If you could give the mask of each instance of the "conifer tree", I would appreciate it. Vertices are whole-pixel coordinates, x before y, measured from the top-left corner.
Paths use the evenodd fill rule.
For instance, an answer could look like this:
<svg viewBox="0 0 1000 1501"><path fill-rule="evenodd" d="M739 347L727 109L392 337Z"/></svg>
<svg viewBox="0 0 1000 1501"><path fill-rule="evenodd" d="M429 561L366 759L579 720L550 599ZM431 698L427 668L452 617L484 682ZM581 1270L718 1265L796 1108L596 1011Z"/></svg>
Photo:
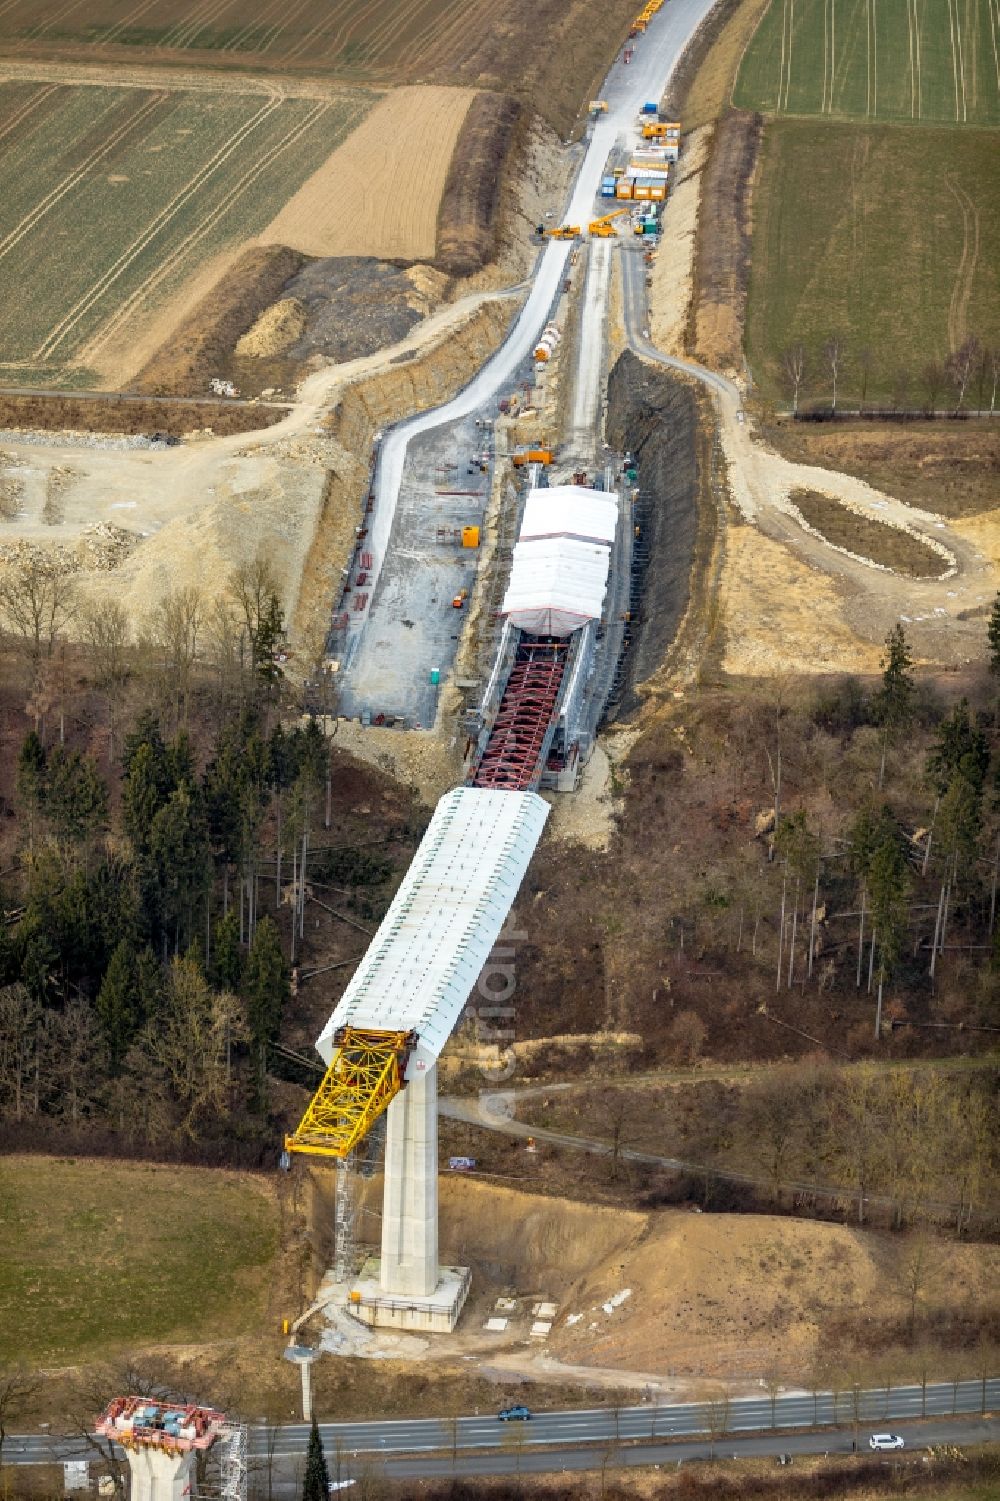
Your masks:
<svg viewBox="0 0 1000 1501"><path fill-rule="evenodd" d="M316 1419L314 1415L308 1444L302 1494L302 1501L328 1501L330 1484L329 1474Z"/></svg>
<svg viewBox="0 0 1000 1501"><path fill-rule="evenodd" d="M288 995L288 970L282 952L277 925L266 915L257 925L246 964L242 992L247 1010L247 1020L253 1042L263 1048L277 1038L285 1002Z"/></svg>
<svg viewBox="0 0 1000 1501"><path fill-rule="evenodd" d="M47 763L46 752L37 733L32 729L25 738L19 754L16 777L17 796L28 812L29 826L29 845L33 846L36 820L42 809L45 797Z"/></svg>
<svg viewBox="0 0 1000 1501"><path fill-rule="evenodd" d="M875 697L874 704L875 717L881 728L881 753L878 786L883 787L887 750L912 721L914 683L911 675L912 661L903 626L897 623L886 637L884 656L881 663L883 671L882 684Z"/></svg>
<svg viewBox="0 0 1000 1501"><path fill-rule="evenodd" d="M96 1009L102 1030L112 1073L118 1073L129 1047L142 1020L142 1001L139 990L136 956L130 945L123 940L115 949L96 1000Z"/></svg>

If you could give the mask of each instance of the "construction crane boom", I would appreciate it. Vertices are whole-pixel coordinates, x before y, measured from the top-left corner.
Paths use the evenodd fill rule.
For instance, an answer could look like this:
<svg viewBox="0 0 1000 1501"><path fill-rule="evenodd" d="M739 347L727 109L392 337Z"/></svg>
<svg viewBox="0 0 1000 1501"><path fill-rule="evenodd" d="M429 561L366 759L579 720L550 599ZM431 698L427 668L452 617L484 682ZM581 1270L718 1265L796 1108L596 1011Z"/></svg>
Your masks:
<svg viewBox="0 0 1000 1501"><path fill-rule="evenodd" d="M590 222L588 230L591 237L605 238L617 236L612 221L629 211L624 208L619 208Z"/></svg>

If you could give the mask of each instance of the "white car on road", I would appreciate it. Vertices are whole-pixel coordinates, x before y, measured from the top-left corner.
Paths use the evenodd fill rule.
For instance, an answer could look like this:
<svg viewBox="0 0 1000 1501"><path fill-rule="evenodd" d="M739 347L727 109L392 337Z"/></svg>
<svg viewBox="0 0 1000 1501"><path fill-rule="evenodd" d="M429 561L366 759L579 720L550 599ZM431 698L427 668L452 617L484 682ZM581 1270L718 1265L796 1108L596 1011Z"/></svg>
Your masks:
<svg viewBox="0 0 1000 1501"><path fill-rule="evenodd" d="M869 1442L870 1450L883 1451L900 1450L904 1448L904 1441L902 1437L889 1433L879 1433L871 1435Z"/></svg>

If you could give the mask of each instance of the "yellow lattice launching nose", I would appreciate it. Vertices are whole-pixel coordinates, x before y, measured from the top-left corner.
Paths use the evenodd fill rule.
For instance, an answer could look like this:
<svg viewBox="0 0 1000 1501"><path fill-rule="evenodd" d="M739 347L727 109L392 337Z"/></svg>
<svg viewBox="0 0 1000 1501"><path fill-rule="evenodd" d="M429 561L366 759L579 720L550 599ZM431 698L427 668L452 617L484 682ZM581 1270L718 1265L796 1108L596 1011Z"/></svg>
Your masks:
<svg viewBox="0 0 1000 1501"><path fill-rule="evenodd" d="M338 1039L338 1045L325 1075L294 1134L284 1138L287 1151L344 1159L365 1135L402 1087L407 1055L414 1039L410 1032L361 1029L346 1026Z"/></svg>

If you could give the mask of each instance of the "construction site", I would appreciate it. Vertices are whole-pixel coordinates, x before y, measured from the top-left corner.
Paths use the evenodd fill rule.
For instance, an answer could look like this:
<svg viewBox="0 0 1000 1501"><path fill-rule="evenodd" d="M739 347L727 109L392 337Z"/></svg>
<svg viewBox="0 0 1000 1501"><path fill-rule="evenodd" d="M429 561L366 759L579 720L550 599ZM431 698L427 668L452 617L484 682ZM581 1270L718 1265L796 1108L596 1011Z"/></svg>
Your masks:
<svg viewBox="0 0 1000 1501"><path fill-rule="evenodd" d="M659 126L657 103L638 97L663 78L660 57L640 67L632 40L607 81L607 97L592 103L587 150L564 220L536 231L543 247L532 291L500 350L452 402L378 436L362 518L334 614L323 672L332 688L334 714L369 728L440 732L441 696L453 675L467 615L479 621L474 657L482 677L465 686L463 784L442 797L411 865L370 947L316 1043L328 1072L285 1149L336 1162L336 1260L320 1296L332 1319L346 1315L372 1327L451 1333L470 1292L469 1268L438 1265L437 1062L506 923L549 812L539 792L573 795L622 677L631 621L638 615L643 538L635 510L638 473L631 455L610 450L604 424L613 246L622 236L622 254L642 258L658 227L653 181L661 203L681 132L677 122ZM356 1157L384 1113L386 1122L380 1254L358 1250ZM608 181L646 205L599 213ZM620 166L642 142L662 138L653 178L642 161ZM653 2L635 23L637 37L660 9ZM517 443L524 431L551 435L549 442Z"/></svg>
<svg viewBox="0 0 1000 1501"><path fill-rule="evenodd" d="M979 519L930 509L812 460L834 429L759 439L764 412L736 335L725 360L691 352L732 310L705 297L717 229L739 241L745 297L751 150L732 224L722 224L736 126L690 128L687 99L713 38L739 53L765 6L660 0L610 18L607 46L572 42L548 113L543 65L531 64L528 97L494 93L491 56L511 67L511 40L474 42L468 13L448 12L440 52L421 19L411 61L383 16L371 57L338 44L375 21L301 5L253 24L193 1L107 103L121 160L89 145L108 201L136 190L141 152L187 152L184 120L206 117L219 140L174 194L183 208L237 148L240 168L173 243L145 231L63 293L55 276L8 362L0 452L0 569L72 579L64 631L92 644L113 605L135 667L106 667L99 713L65 714L66 651L54 653L24 702L58 775L64 733L117 768L100 836L134 843L137 923L169 826L135 814L129 715L153 660L176 739L160 743L164 805L194 807L202 885L152 934L155 1002L122 1010L129 1041L109 1043L112 988L80 985L65 963L59 1023L34 1010L35 907L19 906L26 979L4 989L16 1067L15 1150L34 1151L28 1037L65 1050L73 1085L98 1053L108 1074L85 1104L59 1104L64 1185L82 1134L123 1100L139 1053L153 1083L128 1145L159 1132L164 1156L122 1169L123 1197L101 1197L101 1157L68 1221L113 1236L116 1299L152 1256L120 1205L147 1198L154 1219L202 1172L189 1236L210 1263L224 1240L243 1254L205 1295L201 1346L160 1288L148 1344L170 1380L108 1367L87 1417L99 1455L77 1485L134 1501L292 1501L313 1417L337 1452L329 1491L365 1486L372 1457L393 1486L459 1476L522 1471L521 1438L584 1470L627 1438L655 1444L660 1408L686 1406L702 1459L725 1432L758 1431L766 1463L850 1443L862 1422L935 1420L935 1444L974 1414L992 1443L992 1366L927 1383L938 1350L984 1350L997 1265L986 1131L960 1130L957 1101L995 1027L991 985L948 977L915 1004L894 995L862 886L858 937L836 766L865 786L877 734L911 879L933 881L934 814L916 805L917 755L844 691L803 710L785 681L792 671L876 673L885 632L904 621L919 665L943 663L964 695L998 575ZM112 8L78 67L49 2L7 74L12 131L105 108L89 71L119 65L134 20ZM914 1100L976 1159L935 1157L917 1188L882 1155L868 1178L850 1154L872 1054L892 1056L868 1118L895 1126ZM191 609L190 671L216 675L254 756L196 725L197 796L186 784L188 694L163 639L183 602ZM182 1090L164 1038L179 1017L209 1039L200 1114L162 1108ZM993 943L997 860L980 852L988 943L942 883L937 910L964 962ZM269 580L275 640L215 635L252 567ZM913 1290L924 1197L954 1237ZM856 551L857 518L898 538L914 575ZM908 1066L932 1059L940 1027L963 1056L936 1095ZM10 244L28 259L48 198L18 206ZM861 1310L889 1305L899 1358L892 1368ZM21 812L34 784L23 751L1 800ZM148 974L132 936L109 948L128 977ZM898 961L915 972L928 945L919 917ZM41 780L31 817L54 828L59 803ZM73 985L101 1023L76 1041ZM560 18L544 0L536 47L550 46ZM763 710L738 677L774 677ZM95 858L73 829L62 841L78 865ZM88 161L52 187L75 201ZM223 774L244 798L231 830ZM11 1171L27 1199L33 1158ZM919 1398L917 1334L930 1343ZM268 975L283 999L265 1019ZM160 99L157 68L177 74Z"/></svg>

